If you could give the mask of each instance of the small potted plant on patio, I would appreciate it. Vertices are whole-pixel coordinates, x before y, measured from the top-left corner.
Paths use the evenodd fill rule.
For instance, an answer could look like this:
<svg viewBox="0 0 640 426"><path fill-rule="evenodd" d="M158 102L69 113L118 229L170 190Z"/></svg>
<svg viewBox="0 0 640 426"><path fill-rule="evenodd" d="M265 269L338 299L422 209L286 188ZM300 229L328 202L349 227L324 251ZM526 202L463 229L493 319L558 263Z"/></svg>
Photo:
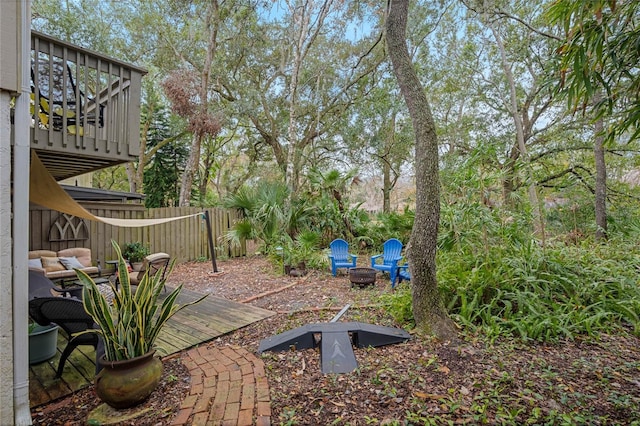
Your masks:
<svg viewBox="0 0 640 426"><path fill-rule="evenodd" d="M105 355L97 360L103 368L96 376L94 381L97 395L109 405L117 409L131 407L144 401L158 385L162 372L162 362L154 356L156 338L168 319L185 307L200 302L206 295L195 301L181 305L176 304L176 300L182 289L182 283L162 300L160 297L164 287L166 278L174 268L175 260L163 278L160 273L151 277L147 271L134 292L131 287L127 267L120 248L116 242L111 241L118 258L118 271L120 284L117 290L112 286L114 296L112 304L108 303L104 295L92 279L84 272L77 270L78 277L83 285L83 301L85 309L99 327L85 332L97 332L104 342Z"/></svg>
<svg viewBox="0 0 640 426"><path fill-rule="evenodd" d="M139 271L141 270L144 258L149 255L149 248L141 242L137 241L135 242L126 243L122 252L124 259L129 261L131 266L134 271Z"/></svg>

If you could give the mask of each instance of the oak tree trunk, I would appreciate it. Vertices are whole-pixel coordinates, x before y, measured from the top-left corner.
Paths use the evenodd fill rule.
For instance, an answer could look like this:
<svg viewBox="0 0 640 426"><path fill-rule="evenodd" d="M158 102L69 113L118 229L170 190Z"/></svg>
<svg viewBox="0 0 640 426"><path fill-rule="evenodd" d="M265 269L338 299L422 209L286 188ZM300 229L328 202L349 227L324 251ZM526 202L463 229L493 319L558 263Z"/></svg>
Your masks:
<svg viewBox="0 0 640 426"><path fill-rule="evenodd" d="M438 149L435 125L428 101L411 62L406 43L406 31L408 8L408 0L390 0L386 26L386 39L394 73L409 111L415 135L416 201L415 219L408 250L408 256L412 276L413 312L418 330L432 334L443 340L452 340L456 338L454 323L448 315L438 290L436 274L436 247L440 210L440 193L438 163Z"/></svg>

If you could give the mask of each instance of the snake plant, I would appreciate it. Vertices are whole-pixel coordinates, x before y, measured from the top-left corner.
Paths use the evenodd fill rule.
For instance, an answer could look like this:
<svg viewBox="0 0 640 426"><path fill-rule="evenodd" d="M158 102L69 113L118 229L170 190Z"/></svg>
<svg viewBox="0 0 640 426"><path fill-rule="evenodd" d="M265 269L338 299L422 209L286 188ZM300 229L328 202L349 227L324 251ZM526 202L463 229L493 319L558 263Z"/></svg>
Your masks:
<svg viewBox="0 0 640 426"><path fill-rule="evenodd" d="M118 257L118 275L120 284L118 290L111 284L114 295L112 304L108 303L105 297L99 290L93 279L81 270L76 270L79 279L83 285L83 302L86 311L94 320L99 328L86 331L100 334L104 341L106 361L116 361L130 359L143 355L154 349L154 343L165 322L179 311L187 306L200 302L206 295L190 303L179 305L175 302L182 289L182 283L162 300L158 300L166 280L158 273L151 277L147 271L134 292L131 288L128 269L119 246L114 240L112 245ZM175 261L173 261L165 277L169 275L173 269Z"/></svg>

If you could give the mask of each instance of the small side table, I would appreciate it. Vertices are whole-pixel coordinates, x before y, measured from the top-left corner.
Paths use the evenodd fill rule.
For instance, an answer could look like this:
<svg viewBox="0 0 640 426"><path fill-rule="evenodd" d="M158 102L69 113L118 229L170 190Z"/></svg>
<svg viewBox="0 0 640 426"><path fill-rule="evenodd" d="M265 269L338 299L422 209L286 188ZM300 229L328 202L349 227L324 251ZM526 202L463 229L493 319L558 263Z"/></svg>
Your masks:
<svg viewBox="0 0 640 426"><path fill-rule="evenodd" d="M117 271L117 269L119 261L117 260L107 260L105 263L113 266L113 273L114 275Z"/></svg>

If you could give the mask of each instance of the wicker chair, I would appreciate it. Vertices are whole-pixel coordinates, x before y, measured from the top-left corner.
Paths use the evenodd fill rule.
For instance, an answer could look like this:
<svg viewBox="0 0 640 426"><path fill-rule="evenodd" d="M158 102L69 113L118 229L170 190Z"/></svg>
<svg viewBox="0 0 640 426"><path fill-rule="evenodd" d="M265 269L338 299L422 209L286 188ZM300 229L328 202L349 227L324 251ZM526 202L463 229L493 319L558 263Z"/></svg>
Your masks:
<svg viewBox="0 0 640 426"><path fill-rule="evenodd" d="M98 335L94 333L86 333L74 336L74 334L90 329L94 328L94 320L87 313L84 308L82 301L74 298L58 297L38 297L29 301L29 316L40 325L46 325L52 323L56 323L65 332L68 342L62 353L55 376L57 378L61 377L64 369L64 365L70 354L77 346L84 345L90 345L97 349L98 341Z"/></svg>
<svg viewBox="0 0 640 426"><path fill-rule="evenodd" d="M29 270L28 280L29 290L29 300L36 298L47 297L51 297L64 292L64 290L57 286L41 272L34 270Z"/></svg>

